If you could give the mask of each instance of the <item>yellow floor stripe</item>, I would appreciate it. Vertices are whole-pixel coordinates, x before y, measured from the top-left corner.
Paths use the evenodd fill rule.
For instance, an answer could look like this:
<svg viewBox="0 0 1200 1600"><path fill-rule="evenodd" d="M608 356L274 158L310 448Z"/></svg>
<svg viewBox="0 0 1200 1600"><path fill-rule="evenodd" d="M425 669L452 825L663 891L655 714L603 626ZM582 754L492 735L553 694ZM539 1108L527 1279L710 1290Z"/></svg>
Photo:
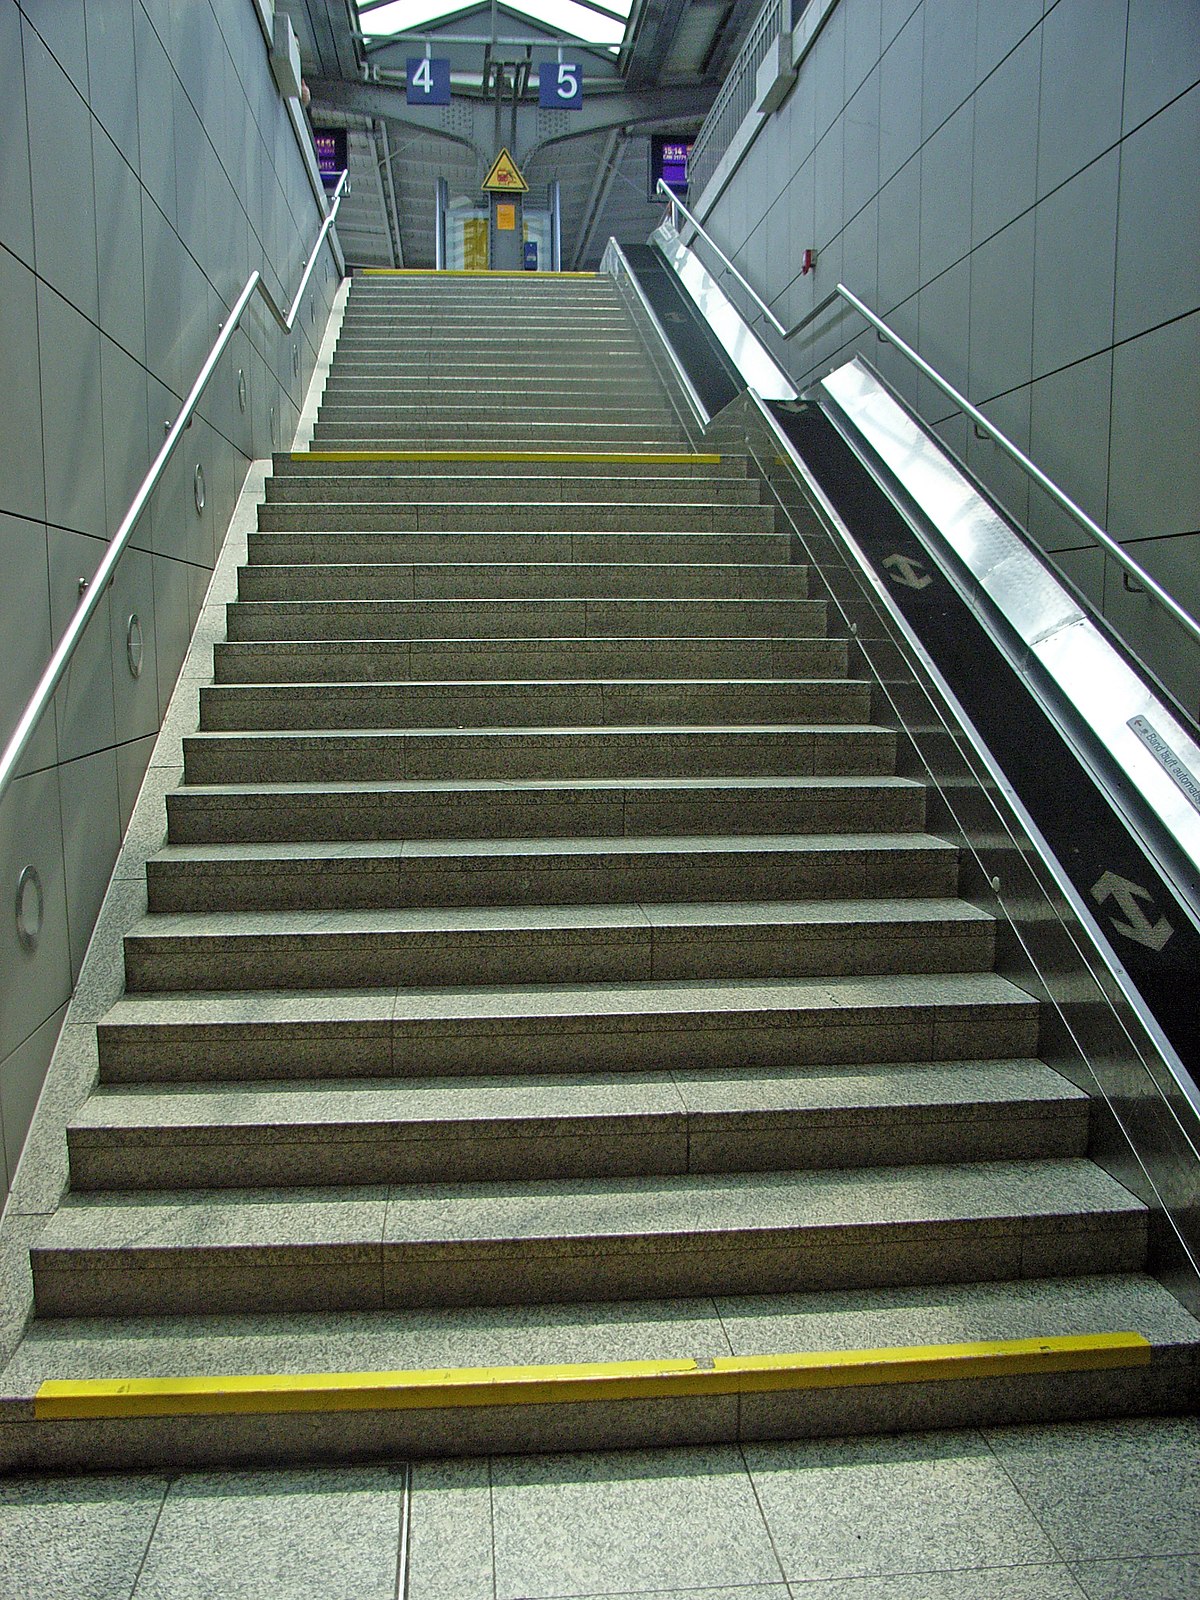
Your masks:
<svg viewBox="0 0 1200 1600"><path fill-rule="evenodd" d="M655 452L579 452L502 450L477 451L447 449L443 450L360 450L291 452L290 459L296 462L345 462L368 461L417 462L468 462L584 464L719 465L723 457L719 454L706 454Z"/></svg>
<svg viewBox="0 0 1200 1600"><path fill-rule="evenodd" d="M604 275L597 272L583 271L574 272L566 271L537 273L519 269L408 269L362 268L354 276L418 276L434 278L451 276L489 278L597 279Z"/></svg>
<svg viewBox="0 0 1200 1600"><path fill-rule="evenodd" d="M41 1384L33 1404L36 1419L61 1419L442 1408L672 1398L935 1381L1148 1365L1152 1354L1147 1339L1131 1331L1098 1334L845 1351L718 1358L705 1368L692 1359L652 1361L375 1372L145 1379L49 1380Z"/></svg>

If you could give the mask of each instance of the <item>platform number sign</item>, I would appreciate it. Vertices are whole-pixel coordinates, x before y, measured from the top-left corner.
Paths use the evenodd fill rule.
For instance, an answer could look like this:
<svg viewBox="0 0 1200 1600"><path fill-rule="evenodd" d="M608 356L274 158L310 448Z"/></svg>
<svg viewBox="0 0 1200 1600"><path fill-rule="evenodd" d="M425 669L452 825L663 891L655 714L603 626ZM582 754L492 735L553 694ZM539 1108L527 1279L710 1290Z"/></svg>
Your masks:
<svg viewBox="0 0 1200 1600"><path fill-rule="evenodd" d="M539 109L581 109L583 104L583 78L581 63L558 61L544 61L538 66Z"/></svg>
<svg viewBox="0 0 1200 1600"><path fill-rule="evenodd" d="M451 101L450 68L450 59L421 57L406 59L406 102L411 105L449 105Z"/></svg>

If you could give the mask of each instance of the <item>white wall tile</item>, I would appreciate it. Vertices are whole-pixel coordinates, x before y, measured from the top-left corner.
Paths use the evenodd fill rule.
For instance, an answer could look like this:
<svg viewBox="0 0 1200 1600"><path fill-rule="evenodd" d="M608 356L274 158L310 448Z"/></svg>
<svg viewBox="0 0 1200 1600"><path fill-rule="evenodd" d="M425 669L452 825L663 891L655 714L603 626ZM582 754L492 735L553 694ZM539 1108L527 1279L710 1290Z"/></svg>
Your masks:
<svg viewBox="0 0 1200 1600"><path fill-rule="evenodd" d="M1094 354L1112 344L1119 153L1112 151L1039 203L1034 213L1035 220L1033 373L1036 377Z"/></svg>
<svg viewBox="0 0 1200 1600"><path fill-rule="evenodd" d="M920 157L921 169L920 275L923 283L939 275L969 251L971 241L973 104L968 102L947 121L923 146Z"/></svg>
<svg viewBox="0 0 1200 1600"><path fill-rule="evenodd" d="M0 1064L0 1125L3 1129L4 1157L10 1184L15 1175L17 1164L66 1013L64 1004Z"/></svg>
<svg viewBox="0 0 1200 1600"><path fill-rule="evenodd" d="M137 6L134 13L135 59L138 93L137 98L140 162L139 177L169 222L174 222L177 200L174 137L174 116L173 75L166 52L157 33L141 7Z"/></svg>
<svg viewBox="0 0 1200 1600"><path fill-rule="evenodd" d="M878 284L879 310L886 317L891 309L915 294L920 282L919 268L921 160L915 157L881 189L879 200L879 241Z"/></svg>
<svg viewBox="0 0 1200 1600"><path fill-rule="evenodd" d="M924 39L921 102L922 137L927 139L970 94L975 84L976 10L977 0L924 0Z"/></svg>
<svg viewBox="0 0 1200 1600"><path fill-rule="evenodd" d="M89 107L131 166L136 169L139 163L138 86L134 65L134 0L88 0L86 7L80 7L86 20L89 73Z"/></svg>
<svg viewBox="0 0 1200 1600"><path fill-rule="evenodd" d="M971 470L1019 526L1025 526L1028 518L1030 480L1028 474L1013 461L991 437L982 437L972 423L967 438L967 460ZM1030 389L1026 387L1006 392L978 405L992 424L1017 447L1028 453L1030 424Z"/></svg>
<svg viewBox="0 0 1200 1600"><path fill-rule="evenodd" d="M0 247L0 329L3 339L5 380L0 386L0 436L9 441L21 441L21 447L0 450L0 508L39 520L45 513L45 479L41 437L41 400L37 310L37 283L31 269Z"/></svg>
<svg viewBox="0 0 1200 1600"><path fill-rule="evenodd" d="M97 608L76 649L67 672L55 694L54 711L57 729L59 760L63 762L112 745L114 738L112 659L109 598L105 597ZM79 578L91 579L107 548L106 542L49 525L47 532L52 625L56 647L80 604Z"/></svg>
<svg viewBox="0 0 1200 1600"><path fill-rule="evenodd" d="M1108 517L1109 420L1112 384L1112 354L1106 352L1037 381L1031 387L1030 457L1093 519L1105 528ZM1090 537L1039 489L1031 497L1031 531L1043 548L1053 551L1092 543Z"/></svg>
<svg viewBox="0 0 1200 1600"><path fill-rule="evenodd" d="M22 10L74 85L79 95L86 100L89 93L87 48L83 5L62 4L62 0L22 0Z"/></svg>
<svg viewBox="0 0 1200 1600"><path fill-rule="evenodd" d="M44 453L47 522L101 537L107 532L102 463L102 401L99 328L41 281L37 289L42 412L41 425Z"/></svg>
<svg viewBox="0 0 1200 1600"><path fill-rule="evenodd" d="M1196 419L1200 414L1200 311L1122 345L1114 351L1112 437L1108 530L1120 539L1189 532L1200 528L1200 453L1196 448Z"/></svg>
<svg viewBox="0 0 1200 1600"><path fill-rule="evenodd" d="M969 396L974 402L1029 383L1032 374L1033 290L1034 216L1029 212L973 251L970 257L971 287L971 343Z"/></svg>
<svg viewBox="0 0 1200 1600"><path fill-rule="evenodd" d="M813 76L815 94L814 107L816 139L820 139L841 112L844 102L845 24L846 13L844 5L838 4L830 13L807 58L808 68Z"/></svg>
<svg viewBox="0 0 1200 1600"><path fill-rule="evenodd" d="M126 833L155 745L157 734L157 729L155 735L129 741L117 747L118 787L120 806L120 825L122 836Z"/></svg>
<svg viewBox="0 0 1200 1600"><path fill-rule="evenodd" d="M976 245L1034 205L1037 195L1038 108L1040 87L1041 54L1039 34L1031 33L980 87L975 97L972 213L972 240Z"/></svg>
<svg viewBox="0 0 1200 1600"><path fill-rule="evenodd" d="M844 221L843 200L844 122L840 117L830 128L818 144L814 157L814 235L818 248L824 247L841 231Z"/></svg>
<svg viewBox="0 0 1200 1600"><path fill-rule="evenodd" d="M843 253L842 260L843 282L873 310L877 307L878 241L879 201L873 198L847 225L842 235Z"/></svg>
<svg viewBox="0 0 1200 1600"><path fill-rule="evenodd" d="M156 554L153 560L155 657L160 707L165 711L185 656L190 635L188 604L189 584L187 562Z"/></svg>
<svg viewBox="0 0 1200 1600"><path fill-rule="evenodd" d="M94 197L90 116L74 85L33 28L26 23L23 40L34 219L35 264L38 274L94 321L98 314Z"/></svg>
<svg viewBox="0 0 1200 1600"><path fill-rule="evenodd" d="M1120 189L1117 238L1115 337L1119 342L1200 306L1200 109L1200 85L1141 126L1123 142L1120 152ZM1147 270L1147 242L1153 241L1153 269Z"/></svg>
<svg viewBox="0 0 1200 1600"><path fill-rule="evenodd" d="M1124 70L1127 0L1058 0L1043 22L1038 189L1041 196L1073 176L1116 142L1120 134L1122 81Z"/></svg>
<svg viewBox="0 0 1200 1600"><path fill-rule="evenodd" d="M1123 128L1127 133L1200 79L1200 9L1193 0L1129 0L1126 64L1123 103Z"/></svg>
<svg viewBox="0 0 1200 1600"><path fill-rule="evenodd" d="M1098 612L1103 612L1106 560L1103 552L1098 546L1093 545L1085 548L1055 552L1052 563L1083 598Z"/></svg>
<svg viewBox="0 0 1200 1600"><path fill-rule="evenodd" d="M87 947L109 881L120 844L116 751L110 747L59 766L68 926L73 984L77 981Z"/></svg>
<svg viewBox="0 0 1200 1600"><path fill-rule="evenodd" d="M145 551L128 548L117 569L110 593L113 692L115 717L115 740L120 743L157 732L160 723L154 626L153 557ZM135 678L130 664L130 639L136 648L140 639L140 673ZM133 617L137 618L136 627L130 623Z"/></svg>
<svg viewBox="0 0 1200 1600"><path fill-rule="evenodd" d="M844 216L849 219L877 194L879 186L879 75L876 69L868 76L847 106L843 119L844 140L843 151L843 200Z"/></svg>
<svg viewBox="0 0 1200 1600"><path fill-rule="evenodd" d="M142 230L141 187L134 173L98 123L92 123L97 223L97 255L99 274L99 324L107 334L140 362L145 359L145 317Z"/></svg>
<svg viewBox="0 0 1200 1600"><path fill-rule="evenodd" d="M921 106L919 90L923 57L924 7L915 12L885 52L880 64L880 138L879 167L881 184L886 183L919 148L921 141Z"/></svg>
<svg viewBox="0 0 1200 1600"><path fill-rule="evenodd" d="M920 6L921 0L883 0L881 8L881 48L885 50Z"/></svg>
<svg viewBox="0 0 1200 1600"><path fill-rule="evenodd" d="M963 260L922 288L918 298L918 349L923 358L960 392L967 387L970 344L970 307L971 269L969 260ZM956 409L953 403L923 376L918 383L918 410L928 420L940 419Z"/></svg>
<svg viewBox="0 0 1200 1600"><path fill-rule="evenodd" d="M815 145L815 89L813 76L806 61L801 66L794 88L778 114L785 120L787 129L788 171L795 172L809 158Z"/></svg>
<svg viewBox="0 0 1200 1600"><path fill-rule="evenodd" d="M978 7L976 46L976 78L979 83L1043 20L1043 0L1004 0L1004 4L984 3Z"/></svg>
<svg viewBox="0 0 1200 1600"><path fill-rule="evenodd" d="M103 461L108 535L115 535L150 465L145 369L120 347L101 334ZM143 517L133 531L133 544L148 548L152 542L150 518Z"/></svg>
<svg viewBox="0 0 1200 1600"><path fill-rule="evenodd" d="M844 98L850 100L879 61L881 50L881 0L841 0L846 14L845 31Z"/></svg>
<svg viewBox="0 0 1200 1600"><path fill-rule="evenodd" d="M182 394L183 376L180 330L182 314L181 293L186 252L170 224L149 193L142 194L142 220L146 363L151 372L177 394Z"/></svg>
<svg viewBox="0 0 1200 1600"><path fill-rule="evenodd" d="M0 1010L0 1057L7 1057L70 997L71 981L59 801L58 767L16 779L0 804L0 865L5 883L15 887L24 866L33 865L41 882L44 915L36 946L30 951L19 940L11 899L0 917L0 970L4 975L5 1004Z"/></svg>
<svg viewBox="0 0 1200 1600"><path fill-rule="evenodd" d="M0 587L0 637L4 642L4 670L0 674L0 741L6 742L19 720L52 652L46 530L41 522L0 514L0 569L5 575ZM24 772L55 763L57 757L53 714L46 714L18 770Z"/></svg>
<svg viewBox="0 0 1200 1600"><path fill-rule="evenodd" d="M0 168L0 243L31 267L34 261L33 225L28 130L24 81L21 15L11 0L0 7L0 149L5 153Z"/></svg>
<svg viewBox="0 0 1200 1600"><path fill-rule="evenodd" d="M1182 703L1194 719L1200 716L1200 682L1196 670L1196 647L1167 611L1131 578L1127 584L1123 570L1110 557L1106 561L1104 612L1115 628ZM1200 535L1191 532L1162 539L1139 540L1126 545L1127 553L1194 617L1200 616Z"/></svg>

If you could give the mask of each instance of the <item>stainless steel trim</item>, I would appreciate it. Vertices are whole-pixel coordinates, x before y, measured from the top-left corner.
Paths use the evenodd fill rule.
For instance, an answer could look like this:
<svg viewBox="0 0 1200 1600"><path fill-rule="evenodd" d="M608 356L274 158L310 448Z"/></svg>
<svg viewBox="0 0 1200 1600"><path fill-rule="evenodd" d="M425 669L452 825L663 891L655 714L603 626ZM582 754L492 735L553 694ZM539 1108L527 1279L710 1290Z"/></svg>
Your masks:
<svg viewBox="0 0 1200 1600"><path fill-rule="evenodd" d="M44 918L44 894L39 874L35 866L27 864L19 874L15 899L15 917L18 940L24 949L31 951L37 946ZM36 912L31 919L27 914L26 892L31 888L36 899Z"/></svg>
<svg viewBox="0 0 1200 1600"><path fill-rule="evenodd" d="M139 678L142 670L144 653L143 632L138 614L134 612L128 617L126 632L126 654L128 666L131 676L135 679Z"/></svg>
<svg viewBox="0 0 1200 1600"><path fill-rule="evenodd" d="M86 593L64 633L0 757L0 801L8 791L18 765L69 664L89 621L103 598L118 563L130 541L133 531L192 417L253 296L257 291L283 332L291 334L306 289L325 239L333 226L345 190L347 174L343 173L333 194L330 209L321 226L288 313L283 313L257 270L252 272L229 313L158 453L141 484L97 568Z"/></svg>
<svg viewBox="0 0 1200 1600"><path fill-rule="evenodd" d="M788 337L787 331L767 305L695 216L660 177L655 190L669 201L672 213L671 226L679 231L674 215L675 210L682 213L722 262L726 268L746 291L765 317L782 337Z"/></svg>
<svg viewBox="0 0 1200 1600"><path fill-rule="evenodd" d="M620 246L614 238L610 237L600 264L600 271L627 283L657 335L674 374L693 412L695 420L703 430L710 424L711 417L675 352L657 316L636 279Z"/></svg>
<svg viewBox="0 0 1200 1600"><path fill-rule="evenodd" d="M202 464L197 463L194 473L193 489L195 508L198 515L202 514L206 503L206 490L205 479Z"/></svg>

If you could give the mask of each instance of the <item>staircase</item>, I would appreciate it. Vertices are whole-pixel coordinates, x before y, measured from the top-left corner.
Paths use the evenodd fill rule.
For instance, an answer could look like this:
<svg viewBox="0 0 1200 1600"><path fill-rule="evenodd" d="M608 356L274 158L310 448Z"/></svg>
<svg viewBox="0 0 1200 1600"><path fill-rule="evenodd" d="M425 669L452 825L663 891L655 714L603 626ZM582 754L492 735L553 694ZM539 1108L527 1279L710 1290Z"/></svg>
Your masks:
<svg viewBox="0 0 1200 1600"><path fill-rule="evenodd" d="M43 1467L568 1447L834 1432L1170 1408L1194 1385L1198 1327L1146 1272L1147 1212L1088 1158L1088 1099L1038 1059L1038 1005L993 971L994 923L957 895L957 850L924 830L925 791L897 773L894 736L872 721L872 684L853 677L813 575L794 563L741 453L691 451L609 281L369 276L355 279L310 453L278 458L169 813L168 841L148 865L149 912L125 939L126 994L99 1027L100 1081L68 1127L71 1189L32 1250L37 1314L2 1380L0 1460ZM1128 1328L1150 1340L1148 1366L754 1393L405 1405L192 1415L33 1411L40 1382L693 1360L1092 1334Z"/></svg>

